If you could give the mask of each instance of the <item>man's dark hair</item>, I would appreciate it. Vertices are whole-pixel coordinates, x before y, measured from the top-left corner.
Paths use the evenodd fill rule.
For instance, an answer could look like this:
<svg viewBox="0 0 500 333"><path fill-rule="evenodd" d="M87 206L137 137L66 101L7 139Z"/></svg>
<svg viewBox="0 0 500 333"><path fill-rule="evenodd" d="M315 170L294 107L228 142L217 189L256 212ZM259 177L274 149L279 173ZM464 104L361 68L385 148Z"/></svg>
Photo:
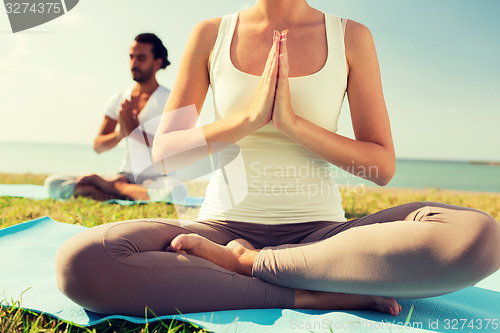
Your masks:
<svg viewBox="0 0 500 333"><path fill-rule="evenodd" d="M168 58L168 54L167 50L160 39L156 35L152 33L143 33L136 36L135 39L136 42L152 44L152 52L155 59L161 58L163 62L162 63L161 69L163 69L170 65Z"/></svg>

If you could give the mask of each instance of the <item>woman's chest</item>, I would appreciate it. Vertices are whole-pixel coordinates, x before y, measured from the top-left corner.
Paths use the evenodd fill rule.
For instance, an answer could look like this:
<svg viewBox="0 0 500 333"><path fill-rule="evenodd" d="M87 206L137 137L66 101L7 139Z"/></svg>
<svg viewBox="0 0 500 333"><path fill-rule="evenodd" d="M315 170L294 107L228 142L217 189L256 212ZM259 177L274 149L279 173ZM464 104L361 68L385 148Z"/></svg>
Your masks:
<svg viewBox="0 0 500 333"><path fill-rule="evenodd" d="M300 30L288 30L287 47L290 67L288 76L293 77L306 76L320 71L324 66L328 57L327 36L323 25ZM259 76L263 73L272 46L273 32L271 30L258 33L252 33L251 29L237 26L230 47L230 56L232 64L239 70L246 73Z"/></svg>

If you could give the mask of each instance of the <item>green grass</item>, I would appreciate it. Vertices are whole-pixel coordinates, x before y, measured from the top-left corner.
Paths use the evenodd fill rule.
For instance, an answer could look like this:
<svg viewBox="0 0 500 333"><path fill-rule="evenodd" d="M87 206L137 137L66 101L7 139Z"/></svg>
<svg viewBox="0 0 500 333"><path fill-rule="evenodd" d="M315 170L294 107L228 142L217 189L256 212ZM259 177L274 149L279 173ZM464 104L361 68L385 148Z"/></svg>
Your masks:
<svg viewBox="0 0 500 333"><path fill-rule="evenodd" d="M15 332L62 332L67 333L71 332L78 333L133 332L142 332L146 333L153 332L166 332L171 333L194 332L209 332L196 326L182 321L172 320L174 321L164 321L160 320L150 323L140 325L131 323L123 320L116 320L106 321L94 326L86 328L73 325L50 317L46 315L37 313L20 308L18 304L12 307L0 307L0 333Z"/></svg>
<svg viewBox="0 0 500 333"><path fill-rule="evenodd" d="M347 219L357 218L388 208L410 202L421 201L434 201L478 209L488 213L498 221L500 221L500 193L472 192L435 189L400 189L378 188L366 187L364 194L351 193L347 190L343 192L343 205Z"/></svg>
<svg viewBox="0 0 500 333"><path fill-rule="evenodd" d="M153 203L145 205L123 206L106 204L82 198L65 201L47 200L35 200L20 198L0 197L0 228L2 228L47 215L58 221L90 227L97 225L116 221L132 219L161 217L166 218L178 218L174 206L158 203ZM413 201L436 201L481 209L500 221L500 194L463 192L432 189L421 190L381 189L367 187L363 190L351 191L343 188L343 205L348 219L357 218L387 208ZM164 332L202 332L199 328L183 322L176 321L143 325L137 325L122 321L107 322L91 328L79 328L47 316L33 313L15 306L11 308L0 307L0 333L9 332ZM12 174L0 174L0 184L42 184L46 176L27 174L22 175ZM204 184L192 183L188 185L191 195L202 195L204 191ZM199 208L187 208L182 215L183 219L190 218L195 219Z"/></svg>
<svg viewBox="0 0 500 333"><path fill-rule="evenodd" d="M89 227L115 221L151 217L178 218L173 206L157 203L129 206L122 206L114 204L107 204L83 198L74 199L66 201L48 200L33 200L24 198L0 197L0 229L29 220L47 215L60 222L83 225ZM0 333L15 332L143 332L167 332L171 333L192 332L208 332L193 325L180 321L168 321L156 322L144 325L135 324L125 321L117 321L105 322L89 328L81 328L47 316L22 309L18 304L13 307L0 307ZM29 184L42 185L46 175L34 175L0 174L0 184ZM194 195L203 195L203 189L199 184L193 182L190 186L190 193ZM198 208L188 208L183 213L182 218L197 218Z"/></svg>

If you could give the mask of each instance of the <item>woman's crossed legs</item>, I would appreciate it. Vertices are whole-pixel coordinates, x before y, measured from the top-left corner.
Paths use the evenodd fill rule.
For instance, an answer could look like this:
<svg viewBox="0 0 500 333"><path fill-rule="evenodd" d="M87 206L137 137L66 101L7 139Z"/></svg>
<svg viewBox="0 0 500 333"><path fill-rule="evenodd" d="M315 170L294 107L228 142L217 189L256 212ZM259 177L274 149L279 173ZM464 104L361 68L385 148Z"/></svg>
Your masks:
<svg viewBox="0 0 500 333"><path fill-rule="evenodd" d="M146 306L158 315L206 311L252 308L294 308L296 299L293 289L275 285L254 277L250 277L232 272L209 261L193 255L168 252L170 241L179 235L196 233L216 244L238 244L230 241L245 237L251 239L259 246L266 243L270 228L285 235L279 238L296 243L313 230L318 230L332 222L321 222L303 223L303 233L286 232L286 226L266 226L237 222L198 222L163 219L126 221L106 224L86 230L67 240L59 249L55 259L56 279L60 290L75 302L88 309L99 313L144 316ZM390 298L334 293L308 293L298 295L304 299L314 298L314 304L300 308L318 308L317 300L327 301L330 309L355 309L368 308L389 313L389 305L399 312L396 301Z"/></svg>
<svg viewBox="0 0 500 333"><path fill-rule="evenodd" d="M205 223L197 223L166 219L150 219L125 221L105 224L85 230L69 239L59 248L55 259L56 279L60 290L78 304L92 311L107 314L118 314L144 316L146 306L158 315L220 310L247 308L258 308L265 304L279 308L290 307L293 303L293 290L268 283L254 277L249 277L231 272L207 260L191 255L178 254L166 251L172 239L181 234L196 232L219 244L225 244L236 237L224 229Z"/></svg>
<svg viewBox="0 0 500 333"><path fill-rule="evenodd" d="M125 221L107 224L89 229L69 239L59 250L56 257L56 269L58 286L66 295L85 308L98 312L143 315L146 306L159 315L166 314L250 308L282 308L353 309L367 308L397 314L400 310L395 300L387 297L349 295L345 293L399 297L425 297L457 290L473 283L495 271L499 264L499 227L492 218L481 212L460 208L427 208L428 204L416 203L397 207L349 222L317 222L283 225L258 225L240 222L197 222L162 219ZM420 225L425 223L438 226L450 224L450 228L427 230L400 230L399 225ZM251 276L235 273L234 260L240 265L242 257L249 262ZM458 223L448 219L449 213L461 215ZM267 244L276 246L252 251L253 245L259 248ZM407 219L421 222L390 222ZM327 292L314 292L301 289L331 291ZM295 228L296 232L287 232L287 228ZM234 241L243 238L250 242ZM283 242L269 242L274 238ZM409 212L402 218L402 211Z"/></svg>
<svg viewBox="0 0 500 333"><path fill-rule="evenodd" d="M299 244L288 244L256 250L249 249L242 246L233 246L233 258L222 258L220 253L228 251L195 235L182 235L173 240L171 248L203 257L231 270L247 275L254 276L271 283L291 288L403 298L421 298L446 294L474 284L500 268L500 224L487 214L474 209L433 202L415 202L384 210L356 220L346 222L342 225L329 226L314 232Z"/></svg>

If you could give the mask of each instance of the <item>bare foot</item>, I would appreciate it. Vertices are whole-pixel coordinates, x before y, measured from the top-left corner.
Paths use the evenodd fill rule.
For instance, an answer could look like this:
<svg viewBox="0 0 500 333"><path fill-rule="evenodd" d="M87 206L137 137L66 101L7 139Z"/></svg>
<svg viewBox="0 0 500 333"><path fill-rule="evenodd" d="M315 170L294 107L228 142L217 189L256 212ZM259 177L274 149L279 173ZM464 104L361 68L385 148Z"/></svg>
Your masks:
<svg viewBox="0 0 500 333"><path fill-rule="evenodd" d="M105 201L113 198L113 196L109 193L105 192L91 184L76 184L74 189L73 196L76 197L85 197L90 198L94 200L101 201Z"/></svg>
<svg viewBox="0 0 500 333"><path fill-rule="evenodd" d="M122 190L123 186L129 185L128 181L126 177L122 175L118 175L110 180L105 179L100 176L96 174L93 174L80 177L76 180L76 185L79 186L87 185L91 185L107 195L104 200L115 199L123 199L127 200L131 199Z"/></svg>
<svg viewBox="0 0 500 333"><path fill-rule="evenodd" d="M181 234L174 238L167 250L173 252L195 255L208 260L226 269L245 275L251 276L253 263L258 252L248 241L241 239L237 239L230 242L225 246L217 244L197 234ZM339 293L295 289L295 297L294 308L303 309L332 310L373 310L386 313L397 316L402 309L395 299L381 296L373 296Z"/></svg>
<svg viewBox="0 0 500 333"><path fill-rule="evenodd" d="M248 241L241 239L237 239L230 242L225 246L217 244L197 234L180 234L172 240L168 250L172 252L183 253L199 256L212 262L228 270L245 275L251 276L252 268L255 257L258 253Z"/></svg>
<svg viewBox="0 0 500 333"><path fill-rule="evenodd" d="M112 185L113 183L107 180L96 174L90 174L92 175L88 175L82 176L76 179L75 183L78 185L91 185L105 192L110 193L110 194L114 192Z"/></svg>
<svg viewBox="0 0 500 333"><path fill-rule="evenodd" d="M129 182L127 177L122 174L115 175L117 176L108 179L108 181L113 183L118 182L123 182L127 183Z"/></svg>
<svg viewBox="0 0 500 333"><path fill-rule="evenodd" d="M303 309L330 310L374 310L379 312L388 313L396 317L402 310L402 308L395 299L387 297L351 294L329 292L315 291L296 289L295 294L294 308Z"/></svg>
<svg viewBox="0 0 500 333"><path fill-rule="evenodd" d="M86 185L90 184L94 185L98 180L102 179L101 177L95 174L89 174L91 175L86 175L78 177L75 181L76 184L81 185Z"/></svg>

